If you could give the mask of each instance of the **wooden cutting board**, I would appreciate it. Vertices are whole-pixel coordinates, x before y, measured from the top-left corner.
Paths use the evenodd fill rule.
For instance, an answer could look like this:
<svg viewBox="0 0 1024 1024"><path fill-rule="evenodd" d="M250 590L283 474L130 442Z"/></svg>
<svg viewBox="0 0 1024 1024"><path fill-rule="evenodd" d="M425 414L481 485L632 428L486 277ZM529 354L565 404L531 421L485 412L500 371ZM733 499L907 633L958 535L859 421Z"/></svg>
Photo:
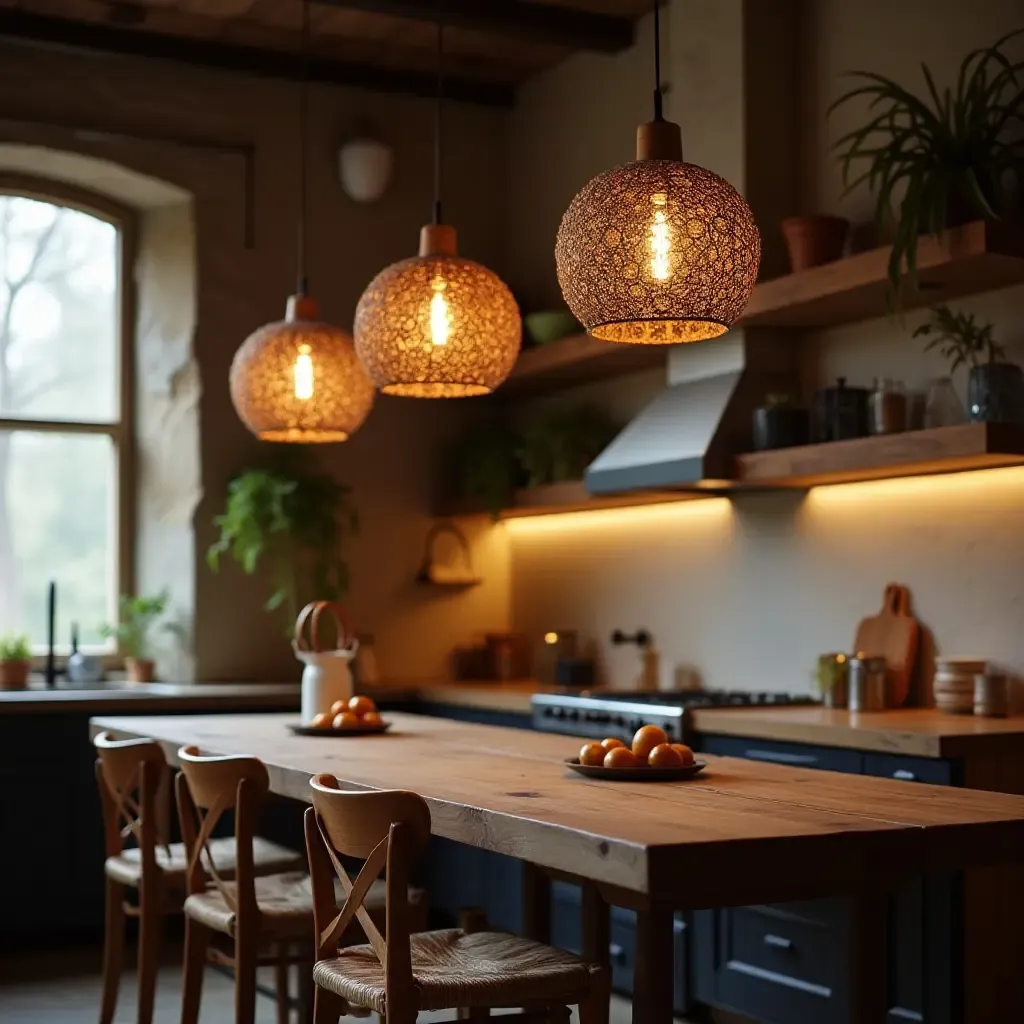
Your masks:
<svg viewBox="0 0 1024 1024"><path fill-rule="evenodd" d="M882 610L876 615L864 619L858 624L853 651L885 657L887 669L887 702L890 707L902 707L908 699L917 657L920 631L918 622L911 616L909 590L902 585L890 583L884 590Z"/></svg>

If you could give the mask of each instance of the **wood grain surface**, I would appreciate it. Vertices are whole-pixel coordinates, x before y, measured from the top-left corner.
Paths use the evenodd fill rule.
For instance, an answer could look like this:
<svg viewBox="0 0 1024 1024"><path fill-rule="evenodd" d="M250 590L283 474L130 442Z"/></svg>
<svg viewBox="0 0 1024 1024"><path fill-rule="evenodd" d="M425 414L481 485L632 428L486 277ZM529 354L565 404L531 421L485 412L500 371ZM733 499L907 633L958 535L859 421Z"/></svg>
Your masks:
<svg viewBox="0 0 1024 1024"><path fill-rule="evenodd" d="M706 773L689 782L657 785L603 783L568 775L560 761L579 744L572 738L395 714L393 731L383 736L352 739L296 737L287 730L288 715L93 718L92 729L157 739L172 760L181 744L192 743L213 754L254 754L266 762L274 792L308 802L308 777L329 771L353 789L413 789L431 806L434 834L523 859L665 905L714 906L849 892L882 868L912 872L924 864L963 865L998 862L1024 847L1024 798L812 771L726 758L712 759Z"/></svg>

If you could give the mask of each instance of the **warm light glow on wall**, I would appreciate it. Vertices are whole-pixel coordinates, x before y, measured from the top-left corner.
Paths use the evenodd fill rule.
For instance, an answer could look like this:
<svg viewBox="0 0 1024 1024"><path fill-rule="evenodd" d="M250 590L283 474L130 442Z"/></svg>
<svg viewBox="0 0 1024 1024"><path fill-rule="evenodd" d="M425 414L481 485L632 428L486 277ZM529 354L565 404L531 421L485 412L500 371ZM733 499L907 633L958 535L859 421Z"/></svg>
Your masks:
<svg viewBox="0 0 1024 1024"><path fill-rule="evenodd" d="M700 522L720 522L730 519L733 514L732 504L726 499L709 499L684 501L606 509L600 509L523 517L504 520L504 526L512 536L527 536L556 535L583 530L622 530L639 531L674 525L682 528Z"/></svg>
<svg viewBox="0 0 1024 1024"><path fill-rule="evenodd" d="M858 514L909 512L919 515L922 511L935 513L936 518L946 519L983 508L987 510L1018 510L1024 497L1024 466L937 475L897 478L865 482L822 486L810 489L803 504L803 511L808 514L854 512Z"/></svg>

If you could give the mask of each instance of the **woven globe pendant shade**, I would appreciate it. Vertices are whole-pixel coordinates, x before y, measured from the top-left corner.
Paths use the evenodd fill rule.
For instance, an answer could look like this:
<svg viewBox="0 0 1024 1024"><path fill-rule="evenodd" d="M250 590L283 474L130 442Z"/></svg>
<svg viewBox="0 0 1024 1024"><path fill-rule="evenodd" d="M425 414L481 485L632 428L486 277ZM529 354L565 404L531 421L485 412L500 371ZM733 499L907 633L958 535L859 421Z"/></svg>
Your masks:
<svg viewBox="0 0 1024 1024"><path fill-rule="evenodd" d="M558 279L568 307L591 335L603 340L640 344L673 344L714 338L724 333L743 312L757 278L761 253L760 235L747 202L726 180L699 166L683 162L679 127L668 121L654 121L638 129L637 160L604 173L591 180L571 202L558 229L555 253Z"/></svg>
<svg viewBox="0 0 1024 1024"><path fill-rule="evenodd" d="M245 340L234 356L230 372L230 394L237 413L248 428L261 440L297 443L344 442L362 425L371 408L376 390L356 356L351 336L340 329L317 320L316 303L306 295L290 297L286 319L260 327Z"/></svg>
<svg viewBox="0 0 1024 1024"><path fill-rule="evenodd" d="M385 394L425 398L453 398L486 395L498 387L510 373L520 352L521 318L514 296L498 276L479 263L457 256L456 232L451 226L434 224L422 228L419 256L395 263L376 276L359 300L355 317L355 350L374 384Z"/></svg>

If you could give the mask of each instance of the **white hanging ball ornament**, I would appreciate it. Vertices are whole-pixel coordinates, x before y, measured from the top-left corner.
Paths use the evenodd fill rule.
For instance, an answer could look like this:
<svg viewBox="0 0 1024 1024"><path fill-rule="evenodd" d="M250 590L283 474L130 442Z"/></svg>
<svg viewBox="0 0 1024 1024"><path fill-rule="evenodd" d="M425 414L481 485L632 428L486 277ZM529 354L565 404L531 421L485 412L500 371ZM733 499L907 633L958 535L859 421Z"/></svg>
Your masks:
<svg viewBox="0 0 1024 1024"><path fill-rule="evenodd" d="M381 198L390 182L393 162L393 152L390 146L378 140L361 136L346 143L339 149L339 176L345 192L356 202L371 203Z"/></svg>

